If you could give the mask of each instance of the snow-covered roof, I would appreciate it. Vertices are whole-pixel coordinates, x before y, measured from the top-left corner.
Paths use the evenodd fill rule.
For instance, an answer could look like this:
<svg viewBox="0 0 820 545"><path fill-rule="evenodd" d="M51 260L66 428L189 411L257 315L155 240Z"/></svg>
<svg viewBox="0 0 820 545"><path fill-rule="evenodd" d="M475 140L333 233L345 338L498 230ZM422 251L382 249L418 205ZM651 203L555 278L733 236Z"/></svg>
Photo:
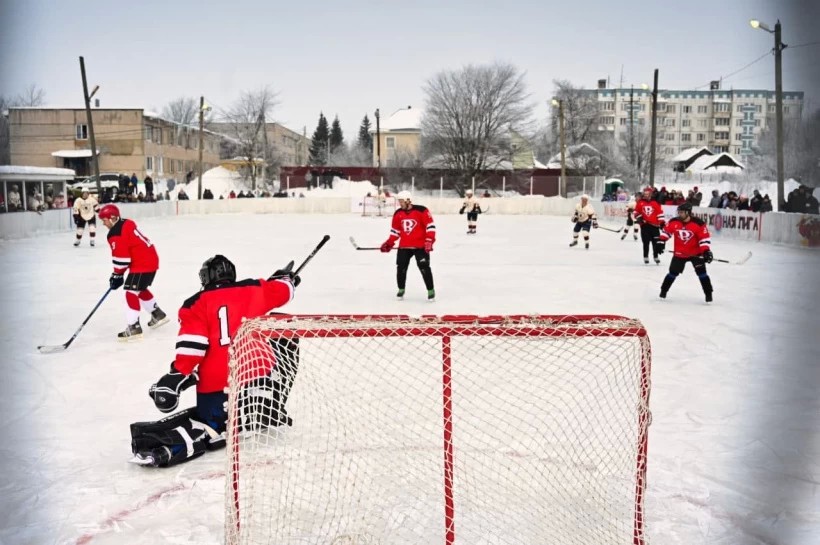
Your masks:
<svg viewBox="0 0 820 545"><path fill-rule="evenodd" d="M565 154L566 156L566 165L572 168L584 168L589 157L596 157L601 155L599 151L593 146L587 143L567 146ZM550 158L545 168L555 169L561 167L561 154L558 152Z"/></svg>
<svg viewBox="0 0 820 545"><path fill-rule="evenodd" d="M421 129L421 124L422 110L410 107L398 110L389 117L380 121L380 132L390 131L411 130L417 131ZM375 123L370 130L375 133Z"/></svg>
<svg viewBox="0 0 820 545"><path fill-rule="evenodd" d="M48 179L59 180L67 180L75 178L75 171L71 169L47 167L23 166L9 165L11 166L0 166L0 179L7 180L31 180L35 181Z"/></svg>
<svg viewBox="0 0 820 545"><path fill-rule="evenodd" d="M72 149L70 150L59 150L51 153L51 155L55 157L66 158L82 158L86 157L90 158L92 154L90 149ZM96 149L97 155L99 155L100 151L99 149Z"/></svg>
<svg viewBox="0 0 820 545"><path fill-rule="evenodd" d="M704 155L695 160L687 169L687 171L696 172L706 171L707 169L726 173L734 171L736 169L745 169L744 165L737 161L734 157L727 153L721 153L717 155ZM731 165L716 165L720 160L720 158L728 157L733 164Z"/></svg>
<svg viewBox="0 0 820 545"><path fill-rule="evenodd" d="M693 147L682 150L679 154L672 158L672 162L683 162L687 161L702 151L705 150L708 155L713 155L713 152L706 147L702 147L698 148Z"/></svg>

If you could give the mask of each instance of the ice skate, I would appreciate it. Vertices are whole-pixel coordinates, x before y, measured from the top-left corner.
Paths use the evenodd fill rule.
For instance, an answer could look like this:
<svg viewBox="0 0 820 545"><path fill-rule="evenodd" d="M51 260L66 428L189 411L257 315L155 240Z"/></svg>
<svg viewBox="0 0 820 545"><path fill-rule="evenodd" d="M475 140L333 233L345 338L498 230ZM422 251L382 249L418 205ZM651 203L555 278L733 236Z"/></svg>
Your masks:
<svg viewBox="0 0 820 545"><path fill-rule="evenodd" d="M434 289L431 289L427 290L427 295L428 301L433 302L435 299L435 291Z"/></svg>
<svg viewBox="0 0 820 545"><path fill-rule="evenodd" d="M168 322L169 320L166 314L156 305L154 309L151 313L151 318L147 325L150 329L154 329Z"/></svg>
<svg viewBox="0 0 820 545"><path fill-rule="evenodd" d="M624 233L621 237L621 240L624 240L626 238L627 234L628 233Z"/></svg>
<svg viewBox="0 0 820 545"><path fill-rule="evenodd" d="M405 289L399 289L396 295L396 298L399 300L403 300L405 292Z"/></svg>
<svg viewBox="0 0 820 545"><path fill-rule="evenodd" d="M644 262L645 264L649 264L649 259L648 257L644 257Z"/></svg>
<svg viewBox="0 0 820 545"><path fill-rule="evenodd" d="M78 247L79 247L79 246L81 242L78 238L73 244L73 246Z"/></svg>
<svg viewBox="0 0 820 545"><path fill-rule="evenodd" d="M119 341L124 342L128 342L133 340L142 339L143 333L139 320L133 324L126 326L125 330L121 332L117 335Z"/></svg>
<svg viewBox="0 0 820 545"><path fill-rule="evenodd" d="M95 241L96 240L92 239L90 241L90 246L93 247L95 246Z"/></svg>
<svg viewBox="0 0 820 545"><path fill-rule="evenodd" d="M589 249L589 244L587 241L585 244L585 249L589 250L587 249Z"/></svg>
<svg viewBox="0 0 820 545"><path fill-rule="evenodd" d="M573 247L577 245L579 241L575 240L573 241L569 244L569 247Z"/></svg>
<svg viewBox="0 0 820 545"><path fill-rule="evenodd" d="M708 292L706 293L705 294L705 301L707 304L712 302L713 301L712 292Z"/></svg>
<svg viewBox="0 0 820 545"><path fill-rule="evenodd" d="M666 299L667 293L667 291L664 291L662 290L659 295L660 298L662 299Z"/></svg>
<svg viewBox="0 0 820 545"><path fill-rule="evenodd" d="M654 257L654 262L658 265L660 265L661 261L659 257L655 256L657 257Z"/></svg>
<svg viewBox="0 0 820 545"><path fill-rule="evenodd" d="M638 236L636 235L633 236L633 237L636 242L638 240Z"/></svg>

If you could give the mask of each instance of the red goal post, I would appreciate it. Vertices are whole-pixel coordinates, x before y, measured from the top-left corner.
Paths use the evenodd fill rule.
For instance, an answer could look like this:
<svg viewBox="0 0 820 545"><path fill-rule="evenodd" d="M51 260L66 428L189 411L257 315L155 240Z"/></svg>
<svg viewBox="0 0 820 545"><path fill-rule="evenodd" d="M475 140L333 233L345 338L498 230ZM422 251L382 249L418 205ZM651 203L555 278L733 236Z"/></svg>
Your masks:
<svg viewBox="0 0 820 545"><path fill-rule="evenodd" d="M268 316L244 322L231 345L225 527L227 544L280 543L521 543L645 543L644 510L649 412L651 349L646 330L638 320L608 315L547 316L543 315L474 316L331 315L325 316ZM242 402L248 383L272 369L275 396L293 423L260 428L247 424L270 410L261 403Z"/></svg>

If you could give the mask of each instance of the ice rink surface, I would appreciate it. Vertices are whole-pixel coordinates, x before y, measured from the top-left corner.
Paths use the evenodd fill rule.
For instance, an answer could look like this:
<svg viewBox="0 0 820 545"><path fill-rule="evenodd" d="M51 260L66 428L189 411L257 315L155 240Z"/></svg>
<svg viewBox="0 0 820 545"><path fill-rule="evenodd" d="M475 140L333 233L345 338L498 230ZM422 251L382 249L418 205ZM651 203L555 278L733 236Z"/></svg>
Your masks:
<svg viewBox="0 0 820 545"><path fill-rule="evenodd" d="M467 236L464 216L438 216L438 240L432 257L438 300L428 304L416 265L411 264L405 301L395 301L394 254L354 250L347 238L353 235L361 245L379 245L388 235L388 220L341 215L223 215L144 219L137 225L158 247L161 265L153 290L161 307L170 315L199 288L198 271L204 259L221 252L235 262L239 277L265 277L292 259L299 263L327 232L333 238L305 270L295 300L283 310L294 313L515 314L619 314L641 319L648 329L653 351L647 501L649 543L668 545L744 544L816 545L820 540L820 349L818 321L820 252L713 237L714 256L732 260L752 250L755 256L743 266L714 263L708 267L715 287L715 303L706 306L696 275L688 267L663 302L657 296L670 257L665 253L662 266L642 264L639 243L599 229L593 232L591 250L569 247L571 225L566 217L481 216L476 236ZM101 228L98 247L73 248L71 233L0 242L0 278L2 378L0 404L1 424L0 542L4 545L85 544L221 544L223 537L224 453L215 453L167 470L151 470L130 464L129 422L160 418L146 391L165 371L173 357L176 328L174 321L133 343L117 343L115 334L124 328L125 306L123 291L113 292L67 352L39 355L36 345L65 343L107 288L111 257ZM179 406L193 405L194 391L188 391Z"/></svg>

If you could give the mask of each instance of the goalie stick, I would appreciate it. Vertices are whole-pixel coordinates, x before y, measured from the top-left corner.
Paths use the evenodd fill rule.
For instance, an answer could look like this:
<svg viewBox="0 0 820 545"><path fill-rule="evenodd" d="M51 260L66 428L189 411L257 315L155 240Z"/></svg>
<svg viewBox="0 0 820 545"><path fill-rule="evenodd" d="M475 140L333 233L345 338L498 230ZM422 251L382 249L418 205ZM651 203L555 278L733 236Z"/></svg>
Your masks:
<svg viewBox="0 0 820 545"><path fill-rule="evenodd" d="M42 353L51 353L65 351L77 337L83 328L111 292L111 288L109 288L97 303L92 310L72 336L67 342L61 345L42 345L37 347L37 350Z"/></svg>
<svg viewBox="0 0 820 545"><path fill-rule="evenodd" d="M350 236L349 239L351 243L356 250L380 250L380 246L372 247L363 247L358 245L354 238L355 237Z"/></svg>
<svg viewBox="0 0 820 545"><path fill-rule="evenodd" d="M750 250L744 257L737 261L733 261L722 259L715 258L714 261L723 263L739 265L742 265L748 261L753 255Z"/></svg>

